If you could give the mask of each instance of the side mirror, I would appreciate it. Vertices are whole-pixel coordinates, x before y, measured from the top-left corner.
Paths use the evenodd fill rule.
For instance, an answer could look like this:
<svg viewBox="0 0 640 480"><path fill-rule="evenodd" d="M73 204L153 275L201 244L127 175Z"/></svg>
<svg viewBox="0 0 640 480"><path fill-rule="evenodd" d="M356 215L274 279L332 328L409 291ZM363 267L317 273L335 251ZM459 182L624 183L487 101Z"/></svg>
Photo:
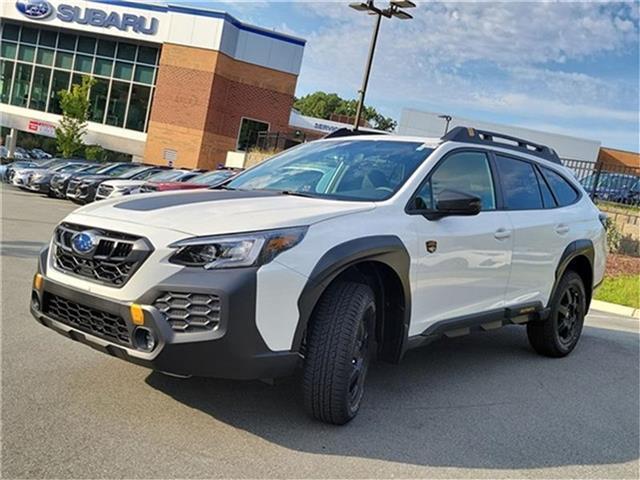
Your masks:
<svg viewBox="0 0 640 480"><path fill-rule="evenodd" d="M481 200L479 197L463 192L455 190L446 189L438 194L436 201L436 209L425 213L426 218L430 220L436 220L448 216L471 216L479 214L481 210Z"/></svg>

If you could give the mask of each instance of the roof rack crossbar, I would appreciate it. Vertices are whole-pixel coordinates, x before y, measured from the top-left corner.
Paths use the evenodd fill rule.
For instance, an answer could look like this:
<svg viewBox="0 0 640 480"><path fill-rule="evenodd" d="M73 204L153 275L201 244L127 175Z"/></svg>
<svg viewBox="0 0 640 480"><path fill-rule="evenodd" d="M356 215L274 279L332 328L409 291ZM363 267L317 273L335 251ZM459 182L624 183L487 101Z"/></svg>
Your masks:
<svg viewBox="0 0 640 480"><path fill-rule="evenodd" d="M456 141L466 143L485 144L515 150L547 160L558 164L562 163L556 152L552 148L523 139L509 135L488 131L475 129L470 127L458 126L451 130L440 139L443 141ZM514 143L512 144L498 141L495 139L505 140Z"/></svg>

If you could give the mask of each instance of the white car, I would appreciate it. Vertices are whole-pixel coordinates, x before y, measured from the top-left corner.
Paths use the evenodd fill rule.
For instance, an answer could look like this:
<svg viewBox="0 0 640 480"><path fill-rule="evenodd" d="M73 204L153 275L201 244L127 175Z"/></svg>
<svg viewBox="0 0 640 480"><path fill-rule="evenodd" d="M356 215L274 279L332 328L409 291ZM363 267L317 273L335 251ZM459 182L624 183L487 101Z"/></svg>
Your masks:
<svg viewBox="0 0 640 480"><path fill-rule="evenodd" d="M159 167L147 170L143 175L137 175L135 180L110 180L101 183L97 190L95 200L101 200L139 193L140 193L142 186L148 182L159 181L175 181L187 175L193 175L192 171L188 170L176 170Z"/></svg>
<svg viewBox="0 0 640 480"><path fill-rule="evenodd" d="M577 346L593 292L604 276L607 236L598 210L552 149L500 134L458 127L441 139L334 133L329 138L292 148L238 175L217 190L160 194L102 201L72 212L56 229L49 247L41 254L31 298L31 313L45 326L116 357L174 375L266 380L300 371L304 403L313 418L341 425L355 417L362 403L366 376L372 356L397 364L407 350L440 338L493 329L508 324L524 325L533 350L548 357L564 357Z"/></svg>

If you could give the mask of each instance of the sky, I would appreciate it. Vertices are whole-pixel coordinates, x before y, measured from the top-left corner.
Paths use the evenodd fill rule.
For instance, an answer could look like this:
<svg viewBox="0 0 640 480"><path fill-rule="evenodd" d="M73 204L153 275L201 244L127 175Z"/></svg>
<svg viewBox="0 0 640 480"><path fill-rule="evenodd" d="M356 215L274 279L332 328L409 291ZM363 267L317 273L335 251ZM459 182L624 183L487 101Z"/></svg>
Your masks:
<svg viewBox="0 0 640 480"><path fill-rule="evenodd" d="M457 2L417 2L418 6L411 10L414 20L383 19L366 101L384 114L399 120L402 109L407 107L498 123L515 125L597 140L610 147L639 152L639 2L554 1L504 2L475 1ZM191 5L226 11L242 21L304 38L307 42L296 93L300 96L319 90L337 93L346 98L355 98L361 84L374 18L348 7L348 1L216 1L176 0ZM376 5L384 6L387 2L377 1Z"/></svg>

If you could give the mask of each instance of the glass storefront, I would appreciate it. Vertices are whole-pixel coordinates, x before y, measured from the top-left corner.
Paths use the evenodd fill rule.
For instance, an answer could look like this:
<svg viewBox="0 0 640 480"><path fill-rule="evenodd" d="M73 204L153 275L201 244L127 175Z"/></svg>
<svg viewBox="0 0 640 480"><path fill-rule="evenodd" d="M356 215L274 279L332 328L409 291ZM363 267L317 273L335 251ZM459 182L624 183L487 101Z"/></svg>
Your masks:
<svg viewBox="0 0 640 480"><path fill-rule="evenodd" d="M146 131L156 80L160 50L156 47L74 34L61 31L35 28L29 26L3 22L0 38L0 102L4 103L57 114L61 113L58 96L59 90L69 90L73 84L81 82L83 76L92 76L96 81L90 92L90 121L140 131Z"/></svg>

